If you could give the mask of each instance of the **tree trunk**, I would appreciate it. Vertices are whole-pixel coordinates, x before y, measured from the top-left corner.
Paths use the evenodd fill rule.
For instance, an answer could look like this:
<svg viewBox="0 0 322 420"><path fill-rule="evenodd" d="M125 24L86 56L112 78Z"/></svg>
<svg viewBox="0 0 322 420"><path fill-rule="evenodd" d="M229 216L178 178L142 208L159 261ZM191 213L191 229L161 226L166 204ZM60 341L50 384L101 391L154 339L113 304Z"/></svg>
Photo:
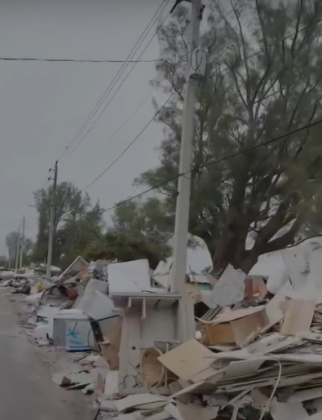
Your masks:
<svg viewBox="0 0 322 420"><path fill-rule="evenodd" d="M244 235L236 235L230 235L229 239L222 238L217 245L215 250L213 254L213 270L215 275L221 275L221 274L230 263L235 269L241 269L247 275L253 267L258 261L259 254L256 249L249 250L245 250L245 239Z"/></svg>
<svg viewBox="0 0 322 420"><path fill-rule="evenodd" d="M245 246L248 234L248 220L240 213L231 210L230 221L224 232L222 232L219 241L215 244L215 248L213 254L213 263L214 273L219 275L224 271L228 264L230 264L236 269L242 269L247 275L258 260L259 253L254 250L245 250Z"/></svg>
<svg viewBox="0 0 322 420"><path fill-rule="evenodd" d="M235 269L241 269L247 275L253 267L258 261L258 255L254 252L249 251L245 251L245 257L241 258L237 256L230 253L228 258L219 259L214 255L213 262L213 271L216 276L220 275L230 263ZM229 253L229 249L227 246L227 250Z"/></svg>

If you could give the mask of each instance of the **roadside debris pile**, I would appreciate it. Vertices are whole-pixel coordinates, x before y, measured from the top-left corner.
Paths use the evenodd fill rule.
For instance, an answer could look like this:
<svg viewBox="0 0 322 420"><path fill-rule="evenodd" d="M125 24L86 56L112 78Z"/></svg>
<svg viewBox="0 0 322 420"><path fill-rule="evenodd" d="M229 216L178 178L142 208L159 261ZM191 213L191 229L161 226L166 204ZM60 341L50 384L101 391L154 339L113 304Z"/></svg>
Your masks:
<svg viewBox="0 0 322 420"><path fill-rule="evenodd" d="M100 409L119 419L174 419L178 420L213 419L226 419L283 420L287 419L306 420L322 419L322 296L315 271L294 270L298 261L289 264L290 271L281 284L281 290L272 297L265 282L256 282L229 266L218 281L204 308L208 309L197 321L200 340L192 339L180 344L173 339L166 307L159 307L160 314L168 328L167 332L149 330L149 325L159 326L154 306L154 320L147 300L154 298L145 296L145 306L134 302L140 299L139 294L132 293L123 314L118 383L106 377L106 381L114 392L113 396L106 392L98 399ZM114 302L121 302L120 296L116 293L110 293ZM122 345L127 342L127 353ZM166 298L159 295L160 301ZM126 398L114 400L120 396Z"/></svg>
<svg viewBox="0 0 322 420"><path fill-rule="evenodd" d="M36 343L42 346L50 344L71 351L88 351L96 348L94 333L101 334L106 332L114 318L120 316L107 294L108 286L106 279L106 267L109 262L93 262L89 264L79 256L60 276L54 277L48 287L43 291L31 294L26 299L26 303L34 307L34 316L29 323L29 327L33 324L33 331L29 330L29 335L32 335Z"/></svg>
<svg viewBox="0 0 322 420"><path fill-rule="evenodd" d="M1 286L11 288L13 294L21 294L26 295L33 294L42 290L48 287L50 283L46 280L45 273L45 267L43 263L38 266L27 269L21 269L16 272L12 271L1 271L0 276ZM52 266L51 272L54 274L61 272L59 268Z"/></svg>
<svg viewBox="0 0 322 420"><path fill-rule="evenodd" d="M305 270L299 264L301 257L286 252L285 258L287 270L280 279L274 279L276 292L271 294L270 279L250 277L228 266L205 300L193 303L188 299L185 321L190 339L182 340L180 317L181 294L169 292L165 287L157 287L151 278L148 261L141 260L124 263L91 263L91 269L86 261L78 259L77 269L66 270L45 292L38 293L33 336L39 345L52 345L68 351L73 360L65 365L56 365L53 370L53 381L66 389L82 389L83 394L94 393L97 405L97 415L105 414L120 420L216 420L271 420L322 420L322 286L317 269L304 261ZM30 301L36 292L25 298Z"/></svg>

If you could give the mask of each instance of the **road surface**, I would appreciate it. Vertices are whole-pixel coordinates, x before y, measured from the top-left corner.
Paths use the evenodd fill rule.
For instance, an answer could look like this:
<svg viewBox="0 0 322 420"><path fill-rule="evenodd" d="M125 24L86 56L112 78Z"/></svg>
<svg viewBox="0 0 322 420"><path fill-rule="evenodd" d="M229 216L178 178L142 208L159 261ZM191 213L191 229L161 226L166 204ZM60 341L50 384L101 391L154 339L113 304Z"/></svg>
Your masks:
<svg viewBox="0 0 322 420"><path fill-rule="evenodd" d="M25 332L19 328L18 319L11 304L8 300L6 289L0 289L0 413L0 419L33 420L92 420L89 411L80 406L76 393L81 391L66 391L52 382L50 372L37 354L33 345L29 342Z"/></svg>

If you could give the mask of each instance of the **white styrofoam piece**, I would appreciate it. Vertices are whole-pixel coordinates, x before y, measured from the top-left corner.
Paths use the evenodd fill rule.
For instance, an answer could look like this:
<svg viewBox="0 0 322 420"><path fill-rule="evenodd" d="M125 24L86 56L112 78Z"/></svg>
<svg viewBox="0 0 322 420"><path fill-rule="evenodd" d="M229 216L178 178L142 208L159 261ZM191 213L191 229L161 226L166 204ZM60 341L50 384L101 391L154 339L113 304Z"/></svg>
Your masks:
<svg viewBox="0 0 322 420"><path fill-rule="evenodd" d="M244 290L245 286L244 282L246 278L246 274L240 271L235 270L231 265L228 265L210 294L209 295L207 301L208 306L212 308L216 307L218 305L223 306L221 307L229 306L242 300L244 296Z"/></svg>
<svg viewBox="0 0 322 420"><path fill-rule="evenodd" d="M91 279L86 286L84 294L80 300L75 307L76 308L81 310L88 316L95 319L102 319L107 317L112 314L114 307L112 300L105 294L107 291L107 283L100 280Z"/></svg>
<svg viewBox="0 0 322 420"><path fill-rule="evenodd" d="M116 263L108 265L108 270L109 292L112 296L113 293L142 292L142 290L149 289L150 287L150 273L148 260L139 260L122 263Z"/></svg>

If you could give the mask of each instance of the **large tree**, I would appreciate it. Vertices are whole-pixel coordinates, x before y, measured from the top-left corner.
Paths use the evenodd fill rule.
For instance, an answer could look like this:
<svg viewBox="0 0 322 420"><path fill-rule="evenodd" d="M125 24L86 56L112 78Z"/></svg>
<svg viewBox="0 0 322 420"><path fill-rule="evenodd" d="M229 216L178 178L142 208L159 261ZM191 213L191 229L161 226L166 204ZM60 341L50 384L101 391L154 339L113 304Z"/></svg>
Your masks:
<svg viewBox="0 0 322 420"><path fill-rule="evenodd" d="M173 225L173 218L168 216L166 203L156 198L150 198L144 201L129 201L116 207L112 217L113 225L113 229L122 232L130 232L133 236L141 234L145 237L146 240L152 243L165 243L169 237L169 232Z"/></svg>
<svg viewBox="0 0 322 420"><path fill-rule="evenodd" d="M318 219L321 200L322 150L321 134L322 124L315 124L322 116L321 102L322 86L322 52L321 33L322 3L316 0L297 0L286 2L273 2L266 0L230 0L230 10L224 10L213 0L208 21L204 22L200 45L209 52L205 79L198 85L195 112L196 128L194 142L194 155L191 174L192 184L189 230L191 234L201 237L206 243L212 256L215 272L221 271L229 262L248 273L261 254L278 250L293 244L303 232L308 235L308 227L314 226L319 232L320 223ZM164 125L165 136L160 149L160 165L142 174L135 182L152 187L177 176L181 136L182 97L187 63L187 21L185 9L179 7L176 16L159 30L161 61L157 68L157 77L154 83L166 92L174 92L172 99L159 115L159 119ZM177 187L177 178L157 188L161 202L169 221L173 220Z"/></svg>
<svg viewBox="0 0 322 420"><path fill-rule="evenodd" d="M164 243L167 239L162 236L168 221L166 216L163 221L162 216L164 210L161 203L157 200L151 199L144 203L141 208L138 203L118 206L112 218L113 225L106 231L104 230L103 211L98 202L92 206L89 194L85 194L71 183L62 183L57 186L56 199L54 247L53 262L63 268L68 266L79 254L88 259L117 259L121 261L128 261L143 258L147 258L154 269L159 261L169 255L169 249ZM39 213L39 228L34 257L34 261L44 261L47 256L47 249L52 187L35 192L36 207Z"/></svg>
<svg viewBox="0 0 322 420"><path fill-rule="evenodd" d="M112 260L116 259L121 262L125 262L140 259L148 259L151 268L155 269L160 261L163 260L170 255L170 248L166 245L167 239L163 233L168 231L168 223L167 216L163 217L164 213L163 204L158 200L152 198L143 203L131 201L120 203L115 209L112 219L112 225L108 228L106 233L99 236L88 245L86 257L89 259L105 259Z"/></svg>
<svg viewBox="0 0 322 420"><path fill-rule="evenodd" d="M109 229L106 234L103 235L95 241L91 242L88 247L85 256L87 259L94 260L98 259L117 260L120 262L126 262L141 259L147 259L151 269L155 269L161 260L165 260L170 254L170 248L164 243L158 243L151 241L148 237L141 233L134 230L123 230Z"/></svg>
<svg viewBox="0 0 322 420"><path fill-rule="evenodd" d="M58 264L61 254L64 254L66 263L81 253L85 251L88 243L100 234L103 226L102 217L102 211L98 203L92 207L89 195L85 194L71 183L64 182L57 185L55 203L54 232L54 247L53 262ZM34 194L36 206L39 214L39 227L34 257L36 261L42 261L46 259L47 255L47 250L51 200L53 192L52 187L36 191Z"/></svg>

